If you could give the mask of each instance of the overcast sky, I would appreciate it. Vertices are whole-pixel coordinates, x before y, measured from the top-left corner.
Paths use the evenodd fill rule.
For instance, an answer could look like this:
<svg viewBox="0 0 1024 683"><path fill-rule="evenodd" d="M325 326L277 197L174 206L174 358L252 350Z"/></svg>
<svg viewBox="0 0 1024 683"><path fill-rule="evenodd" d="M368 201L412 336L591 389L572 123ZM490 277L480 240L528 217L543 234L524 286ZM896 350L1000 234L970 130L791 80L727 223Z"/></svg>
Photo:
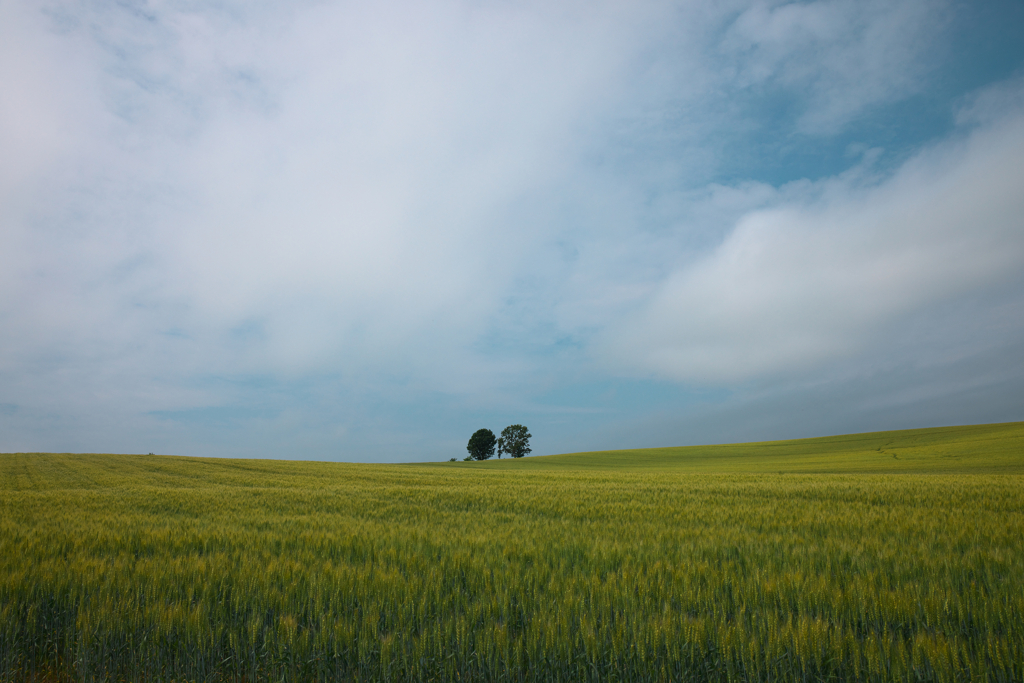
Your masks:
<svg viewBox="0 0 1024 683"><path fill-rule="evenodd" d="M938 0L709 1L435 0L428 2L76 1L0 0L0 451L133 452L391 462L462 458L471 432L521 422L531 429L535 454L812 436L874 430L1024 420L1024 4L1016 0L967 3Z"/></svg>

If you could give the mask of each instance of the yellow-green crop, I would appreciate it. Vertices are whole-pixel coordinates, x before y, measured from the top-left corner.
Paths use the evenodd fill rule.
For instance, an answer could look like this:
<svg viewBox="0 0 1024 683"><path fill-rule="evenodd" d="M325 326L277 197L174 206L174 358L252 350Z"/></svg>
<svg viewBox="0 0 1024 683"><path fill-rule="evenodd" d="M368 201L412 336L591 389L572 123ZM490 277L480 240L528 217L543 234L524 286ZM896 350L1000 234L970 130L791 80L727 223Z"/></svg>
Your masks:
<svg viewBox="0 0 1024 683"><path fill-rule="evenodd" d="M1024 423L716 447L570 455L497 462L391 466L147 456L0 454L0 681L278 681L283 680L680 681L871 680L1024 681Z"/></svg>

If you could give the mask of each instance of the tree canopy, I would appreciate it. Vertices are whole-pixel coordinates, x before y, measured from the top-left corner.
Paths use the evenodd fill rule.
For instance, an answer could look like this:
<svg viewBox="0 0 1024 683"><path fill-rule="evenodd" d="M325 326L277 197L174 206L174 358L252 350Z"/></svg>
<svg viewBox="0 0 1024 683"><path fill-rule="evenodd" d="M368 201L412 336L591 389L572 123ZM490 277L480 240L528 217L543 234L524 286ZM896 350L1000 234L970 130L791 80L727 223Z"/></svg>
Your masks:
<svg viewBox="0 0 1024 683"><path fill-rule="evenodd" d="M529 440L532 436L528 431L527 427L517 424L506 427L502 432L501 436L498 440L498 456L501 457L502 453L506 453L515 458L523 457L532 451L529 445Z"/></svg>
<svg viewBox="0 0 1024 683"><path fill-rule="evenodd" d="M495 454L496 438L493 432L488 429L484 428L476 431L471 437L468 443L467 448L471 457L475 460L487 460Z"/></svg>

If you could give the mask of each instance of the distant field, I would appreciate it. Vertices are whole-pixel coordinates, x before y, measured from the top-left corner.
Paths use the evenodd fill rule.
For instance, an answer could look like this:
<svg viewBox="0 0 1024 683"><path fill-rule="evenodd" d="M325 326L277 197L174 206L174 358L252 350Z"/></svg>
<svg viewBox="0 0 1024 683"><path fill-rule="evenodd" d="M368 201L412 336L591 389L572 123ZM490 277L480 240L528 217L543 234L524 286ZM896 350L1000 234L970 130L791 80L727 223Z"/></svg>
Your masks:
<svg viewBox="0 0 1024 683"><path fill-rule="evenodd" d="M648 469L709 472L766 473L961 473L965 474L998 473L1024 474L1024 422L879 432L771 442L590 452L522 459L514 464L522 468L595 469ZM507 461L486 461L484 466L508 466Z"/></svg>
<svg viewBox="0 0 1024 683"><path fill-rule="evenodd" d="M1022 681L1024 670L1024 423L856 435L786 442L578 454L476 463L384 465L112 455L0 454L0 681L299 681L325 680L515 681L779 681L783 680Z"/></svg>

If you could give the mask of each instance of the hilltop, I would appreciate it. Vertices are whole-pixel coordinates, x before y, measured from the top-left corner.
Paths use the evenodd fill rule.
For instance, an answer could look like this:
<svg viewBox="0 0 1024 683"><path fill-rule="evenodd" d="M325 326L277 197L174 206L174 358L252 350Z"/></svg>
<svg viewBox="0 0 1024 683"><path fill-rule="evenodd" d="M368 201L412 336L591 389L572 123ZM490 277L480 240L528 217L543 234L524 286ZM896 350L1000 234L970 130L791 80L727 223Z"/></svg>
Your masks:
<svg viewBox="0 0 1024 683"><path fill-rule="evenodd" d="M511 467L527 469L593 469L602 470L645 469L732 473L841 473L860 474L883 473L944 473L948 474L991 473L1024 473L1024 422L874 432L792 440L730 444L583 452L464 464L469 467Z"/></svg>

